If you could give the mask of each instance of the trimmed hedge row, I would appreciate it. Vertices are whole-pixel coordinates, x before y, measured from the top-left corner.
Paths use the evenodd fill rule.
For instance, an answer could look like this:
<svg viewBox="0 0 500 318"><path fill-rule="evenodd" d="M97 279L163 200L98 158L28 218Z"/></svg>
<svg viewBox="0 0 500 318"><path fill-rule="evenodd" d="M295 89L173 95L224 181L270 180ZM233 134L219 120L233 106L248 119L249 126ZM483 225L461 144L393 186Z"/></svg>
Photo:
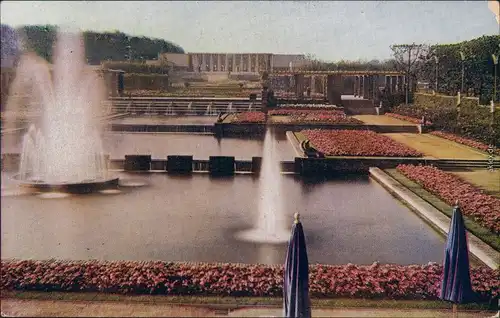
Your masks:
<svg viewBox="0 0 500 318"><path fill-rule="evenodd" d="M51 291L93 292L140 294L199 295L277 297L282 296L283 274L283 266L231 264L181 263L173 263L158 261L141 262L129 261L107 261L2 260L1 283L2 290L28 290ZM442 266L434 263L404 266L374 263L370 266L360 266L351 264L335 266L327 265L310 265L309 286L311 296L317 298L329 298L340 297L386 299L437 299L440 288ZM471 268L471 276L473 287L483 301L488 301L499 296L500 271L485 267Z"/></svg>
<svg viewBox="0 0 500 318"><path fill-rule="evenodd" d="M444 96L435 96L423 94L415 94L415 103L408 105L400 105L392 109L390 112L414 118L420 119L424 116L432 122L434 128L459 135L488 144L493 144L498 148L500 145L500 111L496 111L493 118L488 107L482 107L478 105L477 101L469 99L461 99L460 114L456 106L456 99Z"/></svg>

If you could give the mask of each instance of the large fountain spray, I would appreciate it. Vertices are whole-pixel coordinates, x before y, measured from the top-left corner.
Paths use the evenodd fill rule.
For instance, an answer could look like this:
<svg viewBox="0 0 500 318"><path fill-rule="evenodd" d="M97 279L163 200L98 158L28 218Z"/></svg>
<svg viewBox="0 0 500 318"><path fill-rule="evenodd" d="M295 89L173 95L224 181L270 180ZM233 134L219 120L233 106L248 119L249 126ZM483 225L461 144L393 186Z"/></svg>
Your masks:
<svg viewBox="0 0 500 318"><path fill-rule="evenodd" d="M255 228L238 233L237 237L243 240L261 243L270 243L274 244L288 242L290 234L284 227L285 222L281 181L282 177L280 171L281 170L276 143L269 129L266 133L264 141L264 150L260 175L258 216Z"/></svg>
<svg viewBox="0 0 500 318"><path fill-rule="evenodd" d="M98 184L108 182L113 179L108 178L101 138L100 120L99 115L104 96L104 83L97 73L88 69L84 60L84 47L81 33L59 32L53 56L53 68L52 77L48 67L39 67L40 59L28 54L22 57L18 66L18 83L23 76L28 77L37 89L29 93L42 95L36 97L41 106L42 115L37 127L33 123L24 137L18 179L26 183L34 185L41 184L49 185L72 184Z"/></svg>

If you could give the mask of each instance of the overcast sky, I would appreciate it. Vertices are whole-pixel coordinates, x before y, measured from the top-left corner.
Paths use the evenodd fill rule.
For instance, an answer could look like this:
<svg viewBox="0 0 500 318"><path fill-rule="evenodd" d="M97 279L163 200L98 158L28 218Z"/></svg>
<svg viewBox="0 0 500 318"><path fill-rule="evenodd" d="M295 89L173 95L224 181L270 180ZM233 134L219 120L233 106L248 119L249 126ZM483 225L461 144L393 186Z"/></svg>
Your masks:
<svg viewBox="0 0 500 318"><path fill-rule="evenodd" d="M498 25L493 14L488 8L486 1L333 1L247 2L189 1L155 2L143 1L76 1L72 2L56 1L1 1L1 22L15 27L26 24L65 24L85 30L106 31L119 30L128 34L161 38L178 44L189 52L256 52L312 54L325 60L386 58L390 56L389 44L420 42L428 43L453 43L484 35L498 34Z"/></svg>

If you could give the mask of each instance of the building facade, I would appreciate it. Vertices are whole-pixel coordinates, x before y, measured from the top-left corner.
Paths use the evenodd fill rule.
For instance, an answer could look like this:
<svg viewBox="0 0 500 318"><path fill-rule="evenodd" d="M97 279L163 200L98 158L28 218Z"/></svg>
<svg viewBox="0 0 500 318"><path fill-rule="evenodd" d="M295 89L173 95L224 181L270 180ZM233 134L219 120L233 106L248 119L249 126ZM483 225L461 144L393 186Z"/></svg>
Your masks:
<svg viewBox="0 0 500 318"><path fill-rule="evenodd" d="M191 72L225 72L248 73L258 73L264 71L271 71L288 70L291 68L298 69L310 63L303 55L260 53L188 53L184 54L168 53L161 53L158 58L159 62L163 64L170 64L179 68Z"/></svg>

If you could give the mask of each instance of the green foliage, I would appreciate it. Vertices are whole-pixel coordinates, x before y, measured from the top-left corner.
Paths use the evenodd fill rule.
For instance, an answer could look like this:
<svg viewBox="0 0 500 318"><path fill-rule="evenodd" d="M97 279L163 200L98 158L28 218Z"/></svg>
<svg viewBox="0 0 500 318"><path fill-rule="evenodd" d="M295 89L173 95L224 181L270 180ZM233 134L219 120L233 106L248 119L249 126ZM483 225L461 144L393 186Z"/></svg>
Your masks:
<svg viewBox="0 0 500 318"><path fill-rule="evenodd" d="M459 114L456 104L456 99L451 97L435 96L420 94L415 94L415 100L414 104L406 105L403 104L394 108L392 112L416 118L420 118L424 116L431 121L435 129L442 130L480 141L487 144L491 143L497 147L500 147L500 111L496 111L493 118L490 112L490 108L481 106L474 100L462 98Z"/></svg>
<svg viewBox="0 0 500 318"><path fill-rule="evenodd" d="M366 70L370 71L395 70L396 66L394 60L378 61L380 60L362 61L363 60L351 61L343 60L336 62L327 62L315 59L313 59L311 64L303 69L313 71L333 71L337 70L348 71L362 71Z"/></svg>
<svg viewBox="0 0 500 318"><path fill-rule="evenodd" d="M461 89L462 62L460 52L463 52L465 57L464 64L464 91L471 95L479 97L481 104L486 104L492 99L493 91L493 82L494 66L492 54L500 54L500 36L495 35L491 36L483 36L472 40L454 44L436 45L431 46L430 53L421 59L422 66L419 73L420 80L435 83L436 79L436 62L435 57L438 57L438 92L454 95ZM500 85L500 71L497 64L497 85ZM500 90L497 90L496 101L500 100Z"/></svg>
<svg viewBox="0 0 500 318"><path fill-rule="evenodd" d="M116 61L122 61L129 58L129 53L131 53L133 59L138 59L149 60L156 59L159 53L169 52L174 53L184 53L184 50L179 46L166 40L132 36L117 31L100 33L101 32L85 31L83 35L86 53L86 57L90 64L98 64L105 60ZM57 27L48 25L28 25L20 27L17 31L23 36L25 47L34 51L39 55L51 62L52 58L52 48L55 42L56 37Z"/></svg>

